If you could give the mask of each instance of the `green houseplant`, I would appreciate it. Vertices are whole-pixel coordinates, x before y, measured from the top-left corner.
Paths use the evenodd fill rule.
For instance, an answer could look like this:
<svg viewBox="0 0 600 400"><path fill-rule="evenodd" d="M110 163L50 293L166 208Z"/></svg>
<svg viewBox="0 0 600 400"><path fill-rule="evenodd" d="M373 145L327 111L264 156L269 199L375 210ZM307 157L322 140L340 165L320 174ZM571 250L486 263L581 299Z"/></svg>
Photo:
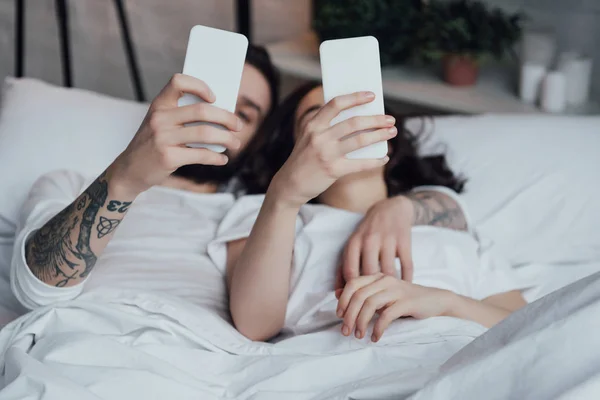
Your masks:
<svg viewBox="0 0 600 400"><path fill-rule="evenodd" d="M463 0L455 0L449 2L433 1L426 6L423 11L423 23L418 32L417 41L417 51L419 58L427 60L442 60L444 80L450 84L462 86L474 84L477 79L480 61L490 57L502 59L513 50L515 44L520 38L522 34L522 24L524 17L520 14L508 14L497 8L489 8L479 1Z"/></svg>
<svg viewBox="0 0 600 400"><path fill-rule="evenodd" d="M341 38L372 35L379 40L381 61L383 65L404 63L412 57L414 43L423 13L424 3L420 0L314 0L313 7L313 28L321 41Z"/></svg>

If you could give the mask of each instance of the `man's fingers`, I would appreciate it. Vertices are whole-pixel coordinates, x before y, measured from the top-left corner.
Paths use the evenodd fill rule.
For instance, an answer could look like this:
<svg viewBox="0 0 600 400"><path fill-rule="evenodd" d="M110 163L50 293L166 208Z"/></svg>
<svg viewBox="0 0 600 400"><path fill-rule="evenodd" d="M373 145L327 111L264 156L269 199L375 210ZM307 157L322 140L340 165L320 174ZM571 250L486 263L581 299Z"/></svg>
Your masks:
<svg viewBox="0 0 600 400"><path fill-rule="evenodd" d="M174 145L183 145L193 143L212 144L221 145L230 150L237 150L242 144L235 134L230 131L219 129L212 126L204 126L193 126L180 128L171 134L169 136L170 143Z"/></svg>
<svg viewBox="0 0 600 400"><path fill-rule="evenodd" d="M359 235L353 235L348 242L345 249L344 249L342 269L342 277L345 282L348 282L360 276L360 263L361 243L362 237Z"/></svg>
<svg viewBox="0 0 600 400"><path fill-rule="evenodd" d="M336 270L336 275L335 279L334 290L343 289L345 281L344 282L343 273L343 261L342 259L342 263L338 265L337 269Z"/></svg>
<svg viewBox="0 0 600 400"><path fill-rule="evenodd" d="M371 275L380 272L379 259L379 255L381 247L381 240L376 236L367 236L363 244L362 248L361 261L361 275Z"/></svg>
<svg viewBox="0 0 600 400"><path fill-rule="evenodd" d="M379 274L377 275L363 276L356 278L351 281L347 282L340 296L338 301L337 316L341 318L343 317L350 300L356 291L376 281L383 276Z"/></svg>
<svg viewBox="0 0 600 400"><path fill-rule="evenodd" d="M170 151L167 162L172 169L175 169L181 166L195 164L210 165L221 166L227 164L228 160L227 156L204 148L192 148L182 147L180 148L172 148Z"/></svg>
<svg viewBox="0 0 600 400"><path fill-rule="evenodd" d="M152 104L156 109L160 109L166 107L170 108L176 106L178 100L184 93L188 93L194 95L207 102L211 103L215 101L216 99L215 95L205 82L199 79L183 74L178 73L173 75L169 82L161 91Z"/></svg>
<svg viewBox="0 0 600 400"><path fill-rule="evenodd" d="M410 305L408 302L398 301L386 308L380 313L379 317L374 326L373 333L371 338L373 342L377 342L382 336L384 332L389 326L392 322L401 317L410 315Z"/></svg>
<svg viewBox="0 0 600 400"><path fill-rule="evenodd" d="M201 122L210 123L220 125L231 131L238 131L242 128L243 124L239 118L233 113L206 103L199 103L191 105L175 108L163 112L165 115L158 117L168 119L171 125L182 125L190 123Z"/></svg>
<svg viewBox="0 0 600 400"><path fill-rule="evenodd" d="M394 238L386 238L381 248L380 254L380 258L381 270L383 274L392 276L397 277L395 265L396 251L396 243Z"/></svg>
<svg viewBox="0 0 600 400"><path fill-rule="evenodd" d="M400 260L401 268L401 279L408 282L412 282L413 278L413 273L414 271L412 257L411 241L410 237L405 237L402 241L398 243L398 256Z"/></svg>
<svg viewBox="0 0 600 400"><path fill-rule="evenodd" d="M318 125L329 126L332 119L336 117L340 112L346 109L371 102L376 98L373 92L356 92L353 93L336 97L331 100L318 111L313 121Z"/></svg>

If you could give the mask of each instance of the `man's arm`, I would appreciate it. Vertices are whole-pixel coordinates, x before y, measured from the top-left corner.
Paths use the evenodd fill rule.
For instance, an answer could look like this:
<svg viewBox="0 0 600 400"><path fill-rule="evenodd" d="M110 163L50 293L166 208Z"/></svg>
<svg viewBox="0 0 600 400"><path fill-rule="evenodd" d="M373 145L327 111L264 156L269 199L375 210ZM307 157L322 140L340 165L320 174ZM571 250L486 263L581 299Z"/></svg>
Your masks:
<svg viewBox="0 0 600 400"><path fill-rule="evenodd" d="M130 193L111 182L112 175L110 169L98 177L78 198L50 220L41 228L31 235L26 244L26 261L33 274L41 281L51 286L62 287L76 285L86 278L92 270L99 256L111 238L135 198L134 194Z"/></svg>
<svg viewBox="0 0 600 400"><path fill-rule="evenodd" d="M413 207L413 225L426 225L442 227L466 232L468 228L465 214L460 205L450 196L439 191L431 190L408 193L406 196L411 202Z"/></svg>
<svg viewBox="0 0 600 400"><path fill-rule="evenodd" d="M52 218L47 220L49 211L42 204L35 214L44 216L43 220L27 217L19 235L18 248L11 267L11 286L17 298L28 308L52 303L55 299L64 300L76 296L81 289L75 286L89 276L98 258L119 225L132 202L138 195L151 187L162 183L179 167L190 164L223 165L228 161L226 156L206 149L188 148L186 143L201 143L222 145L231 150L240 148L240 141L233 132L241 130L242 122L234 114L210 105L215 99L214 95L205 83L198 79L176 73L152 103L137 133L124 151L115 160L84 192L58 214L54 215L56 201L52 206ZM177 103L183 93L192 93L205 101L179 108ZM187 126L194 122L206 122L223 126L225 130L209 126ZM41 221L48 221L38 230L32 233L32 228L37 228ZM45 286L41 282L61 289Z"/></svg>
<svg viewBox="0 0 600 400"><path fill-rule="evenodd" d="M402 279L412 282L413 268L411 249L411 230L413 226L420 225L435 226L464 231L468 230L467 218L459 203L452 196L437 190L422 190L385 199L377 203L371 207L347 243L342 256L342 277L336 285L338 289L343 283L362 275L371 275L381 272L388 275L396 275L395 258L399 257L402 269Z"/></svg>

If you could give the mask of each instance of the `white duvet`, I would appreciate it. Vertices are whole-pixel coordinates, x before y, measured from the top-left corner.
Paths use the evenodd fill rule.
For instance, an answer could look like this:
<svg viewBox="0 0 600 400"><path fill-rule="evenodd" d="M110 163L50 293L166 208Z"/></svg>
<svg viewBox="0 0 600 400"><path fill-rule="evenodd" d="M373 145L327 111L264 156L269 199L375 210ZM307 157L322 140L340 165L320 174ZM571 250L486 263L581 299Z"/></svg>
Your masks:
<svg viewBox="0 0 600 400"><path fill-rule="evenodd" d="M339 252L360 219L360 215L321 206L303 207L298 219L291 291L283 335L272 344L254 343L241 336L211 303L195 304L167 293L114 290L98 287L69 302L38 309L8 325L0 334L2 377L0 399L36 398L70 400L98 399L300 399L395 398L408 396L424 385L451 356L486 330L475 323L444 317L418 321L407 319L395 321L378 343L352 338L342 337L335 311L336 302L333 292L333 279ZM523 285L504 263L482 251L470 235L442 229L422 227L413 231L413 252L416 282L449 289L478 299ZM226 242L248 235L261 203L261 197L248 197L237 202L219 226L216 239L208 248L216 269L223 270ZM212 285L224 285L223 276Z"/></svg>

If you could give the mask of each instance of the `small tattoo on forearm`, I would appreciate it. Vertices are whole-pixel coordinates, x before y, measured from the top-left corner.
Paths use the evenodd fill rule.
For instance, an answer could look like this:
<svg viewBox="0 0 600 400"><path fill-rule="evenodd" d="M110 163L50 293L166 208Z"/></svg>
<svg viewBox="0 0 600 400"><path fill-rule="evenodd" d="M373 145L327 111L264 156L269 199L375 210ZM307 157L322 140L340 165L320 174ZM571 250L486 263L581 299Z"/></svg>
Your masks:
<svg viewBox="0 0 600 400"><path fill-rule="evenodd" d="M120 213L124 213L128 211L128 207L133 203L131 202L123 202L115 200L112 200L108 202L107 210L113 212L117 211Z"/></svg>
<svg viewBox="0 0 600 400"><path fill-rule="evenodd" d="M100 216L99 222L96 228L98 233L97 237L100 239L105 236L111 233L117 228L121 221L120 219L110 219Z"/></svg>

